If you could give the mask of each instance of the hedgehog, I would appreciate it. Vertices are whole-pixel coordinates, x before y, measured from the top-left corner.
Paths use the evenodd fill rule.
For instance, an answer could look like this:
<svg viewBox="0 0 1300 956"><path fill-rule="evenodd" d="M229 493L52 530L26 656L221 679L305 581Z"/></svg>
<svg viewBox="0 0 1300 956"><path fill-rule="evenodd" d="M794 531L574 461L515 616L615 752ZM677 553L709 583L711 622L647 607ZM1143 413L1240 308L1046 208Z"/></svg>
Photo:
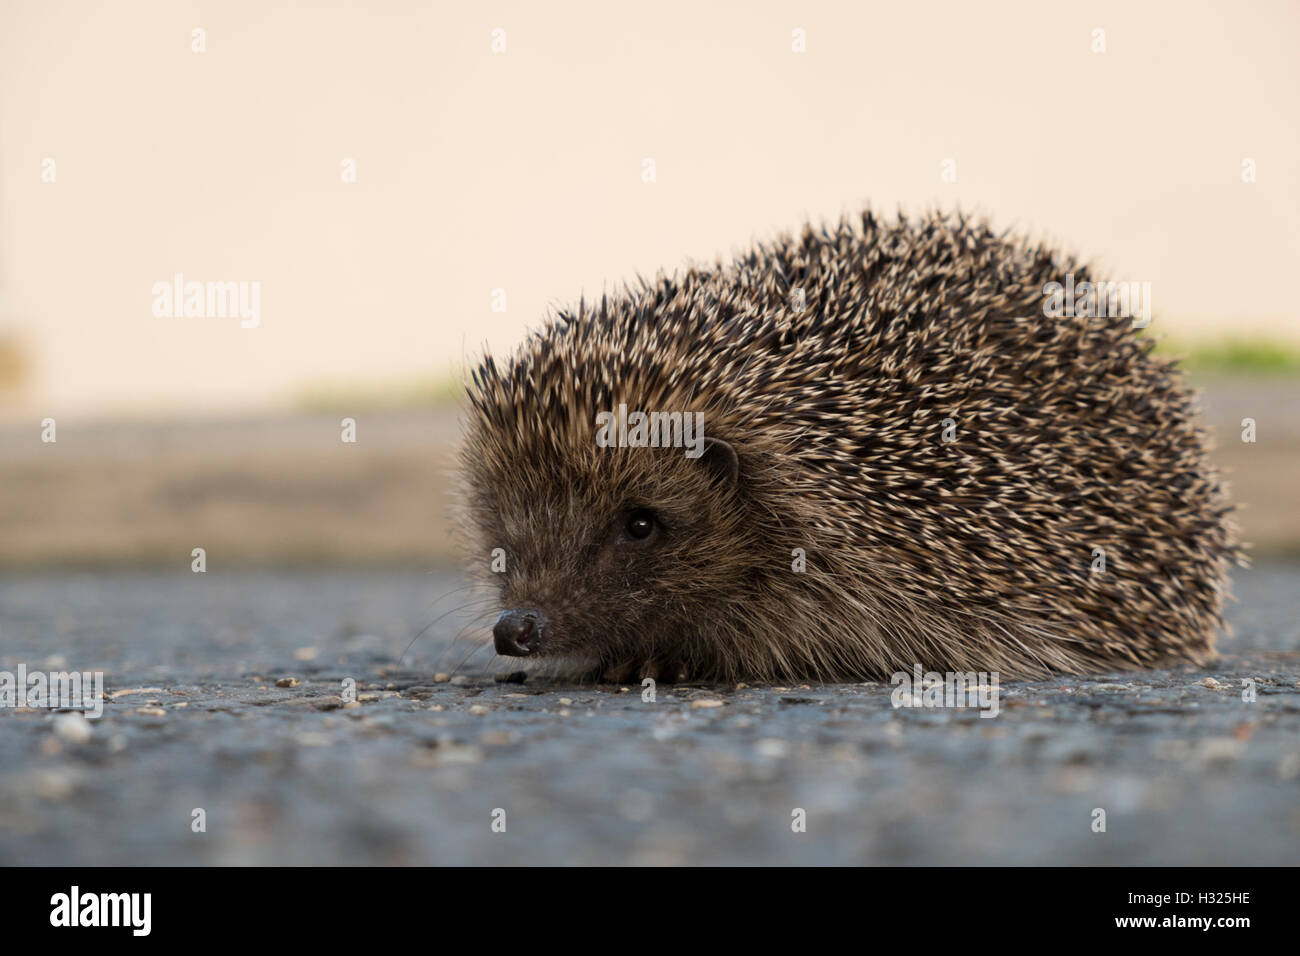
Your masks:
<svg viewBox="0 0 1300 956"><path fill-rule="evenodd" d="M1043 305L1054 282L1091 282L1089 265L1045 243L1009 234L961 212L879 218L869 207L862 214L780 235L713 266L694 264L558 309L506 359L486 353L467 378L462 517L488 575L502 608L491 633L497 654L553 663L573 676L609 681L871 681L904 671L987 672L1018 680L1213 661L1230 563L1244 561L1225 487L1208 460L1209 442L1175 361L1160 359L1132 320L1099 308L1052 318Z"/></svg>

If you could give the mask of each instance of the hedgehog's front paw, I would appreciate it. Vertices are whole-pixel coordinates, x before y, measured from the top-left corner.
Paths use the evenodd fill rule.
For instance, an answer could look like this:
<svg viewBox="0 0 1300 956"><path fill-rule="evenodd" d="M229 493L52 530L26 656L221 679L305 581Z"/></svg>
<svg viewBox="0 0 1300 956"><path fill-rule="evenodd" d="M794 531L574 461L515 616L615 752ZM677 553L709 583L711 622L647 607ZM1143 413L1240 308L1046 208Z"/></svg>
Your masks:
<svg viewBox="0 0 1300 956"><path fill-rule="evenodd" d="M648 661L628 661L606 669L600 677L603 682L620 684L637 683L647 678L663 683L674 683L679 679L682 669L679 661L667 659L657 659Z"/></svg>
<svg viewBox="0 0 1300 956"><path fill-rule="evenodd" d="M648 663L643 670L642 678L649 678L661 683L675 683L682 678L683 668L679 660L673 659L660 659Z"/></svg>

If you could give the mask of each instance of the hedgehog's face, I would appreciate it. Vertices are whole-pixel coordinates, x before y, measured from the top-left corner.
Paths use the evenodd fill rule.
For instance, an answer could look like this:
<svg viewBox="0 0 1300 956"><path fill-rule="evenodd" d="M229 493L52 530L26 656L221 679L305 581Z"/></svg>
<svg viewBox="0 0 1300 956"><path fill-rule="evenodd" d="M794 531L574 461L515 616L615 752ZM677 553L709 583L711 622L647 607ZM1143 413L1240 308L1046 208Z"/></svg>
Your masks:
<svg viewBox="0 0 1300 956"><path fill-rule="evenodd" d="M716 615L718 595L736 592L735 547L719 547L745 537L738 454L728 442L708 438L697 458L687 458L682 448L533 448L525 458L487 453L470 461L471 511L499 589L503 609L492 631L496 651L503 655L532 658L572 658L605 673L624 668L656 671L667 680L676 676L675 665L700 656L691 646L701 623Z"/></svg>

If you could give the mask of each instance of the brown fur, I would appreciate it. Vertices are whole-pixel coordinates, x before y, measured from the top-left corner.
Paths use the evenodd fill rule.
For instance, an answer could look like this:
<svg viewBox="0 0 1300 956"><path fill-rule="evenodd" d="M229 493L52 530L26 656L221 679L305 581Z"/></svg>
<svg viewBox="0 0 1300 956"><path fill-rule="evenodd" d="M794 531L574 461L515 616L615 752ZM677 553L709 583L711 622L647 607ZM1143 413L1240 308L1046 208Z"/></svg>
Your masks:
<svg viewBox="0 0 1300 956"><path fill-rule="evenodd" d="M1045 318L1043 284L1090 270L1051 249L999 235L958 215L885 223L866 212L860 221L778 238L727 264L658 277L620 295L560 312L503 364L487 356L472 375L470 423L462 460L479 565L496 546L507 550L507 573L492 576L505 607L542 607L550 621L541 657L574 660L619 680L641 676L763 680L882 678L898 670L991 671L1015 678L1209 661L1221 619L1227 565L1240 555L1227 505L1179 373L1133 333L1129 318ZM732 444L741 464L735 485L677 449L597 448L594 417L622 402L630 409L704 412L705 434ZM633 506L661 514L664 532L651 547L631 547L618 531ZM1091 572L1094 547L1106 551L1106 572ZM956 421L956 441L940 441L946 418ZM807 552L806 571L791 570L796 547ZM792 312L791 290L806 294L806 310Z"/></svg>

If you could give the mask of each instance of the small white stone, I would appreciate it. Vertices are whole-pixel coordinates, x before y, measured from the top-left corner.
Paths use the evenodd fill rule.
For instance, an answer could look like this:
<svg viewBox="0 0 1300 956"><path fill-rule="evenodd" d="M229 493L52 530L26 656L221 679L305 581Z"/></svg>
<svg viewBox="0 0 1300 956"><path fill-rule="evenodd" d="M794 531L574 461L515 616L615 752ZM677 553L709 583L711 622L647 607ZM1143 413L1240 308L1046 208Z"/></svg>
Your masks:
<svg viewBox="0 0 1300 956"><path fill-rule="evenodd" d="M59 738L70 743L79 744L88 742L93 734L93 729L89 721L82 713L73 712L56 715L54 722L54 729Z"/></svg>

